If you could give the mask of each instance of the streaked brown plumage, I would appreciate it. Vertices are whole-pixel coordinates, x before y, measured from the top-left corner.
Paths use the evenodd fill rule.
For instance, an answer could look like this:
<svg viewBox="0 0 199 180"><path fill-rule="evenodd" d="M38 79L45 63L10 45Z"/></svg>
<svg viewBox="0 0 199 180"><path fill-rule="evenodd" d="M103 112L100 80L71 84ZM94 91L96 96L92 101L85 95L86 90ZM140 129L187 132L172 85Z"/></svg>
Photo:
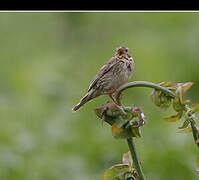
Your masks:
<svg viewBox="0 0 199 180"><path fill-rule="evenodd" d="M113 94L120 86L124 84L130 80L133 74L134 68L134 62L132 57L130 56L128 48L122 46L116 49L116 53L100 70L93 80L90 85L87 93L80 101L77 105L73 107L73 111L76 111L87 102L94 98L99 96L102 95L108 94L114 102L115 103L116 103L115 98L114 100Z"/></svg>

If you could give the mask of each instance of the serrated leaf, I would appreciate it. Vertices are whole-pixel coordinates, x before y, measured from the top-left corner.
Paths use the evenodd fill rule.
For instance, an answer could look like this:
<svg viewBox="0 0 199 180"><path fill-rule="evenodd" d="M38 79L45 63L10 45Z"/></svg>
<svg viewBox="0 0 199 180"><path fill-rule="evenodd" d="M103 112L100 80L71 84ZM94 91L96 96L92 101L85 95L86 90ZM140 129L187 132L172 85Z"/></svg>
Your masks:
<svg viewBox="0 0 199 180"><path fill-rule="evenodd" d="M192 132L192 128L190 127L183 129L177 132L180 133L187 133Z"/></svg>
<svg viewBox="0 0 199 180"><path fill-rule="evenodd" d="M169 122L175 122L179 120L180 120L180 119L182 116L182 112L177 113L179 114L173 115L169 117L164 118L164 120L165 120Z"/></svg>
<svg viewBox="0 0 199 180"><path fill-rule="evenodd" d="M193 104L190 108L195 112L199 112L199 104Z"/></svg>
<svg viewBox="0 0 199 180"><path fill-rule="evenodd" d="M123 154L123 156L122 161L123 159L123 164L128 164L132 169L133 162L130 151L129 151Z"/></svg>
<svg viewBox="0 0 199 180"><path fill-rule="evenodd" d="M113 180L113 179L118 177L129 171L130 171L130 169L129 165L122 164L118 164L113 166L112 167L105 171L103 176L103 180Z"/></svg>

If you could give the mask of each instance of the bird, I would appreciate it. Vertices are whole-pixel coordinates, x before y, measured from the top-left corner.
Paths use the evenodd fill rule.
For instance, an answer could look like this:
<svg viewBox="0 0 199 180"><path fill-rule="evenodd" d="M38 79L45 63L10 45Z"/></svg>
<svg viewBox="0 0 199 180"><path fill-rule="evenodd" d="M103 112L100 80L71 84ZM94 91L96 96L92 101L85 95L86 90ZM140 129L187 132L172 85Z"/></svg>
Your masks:
<svg viewBox="0 0 199 180"><path fill-rule="evenodd" d="M134 70L134 61L130 53L128 48L123 46L121 46L117 48L116 47L116 51L112 58L103 66L102 67L92 81L88 89L88 92L83 97L78 104L73 107L71 110L76 111L86 103L95 98L102 95L109 95L115 105L117 105L116 99L114 98L114 94L118 88L129 81L132 77Z"/></svg>

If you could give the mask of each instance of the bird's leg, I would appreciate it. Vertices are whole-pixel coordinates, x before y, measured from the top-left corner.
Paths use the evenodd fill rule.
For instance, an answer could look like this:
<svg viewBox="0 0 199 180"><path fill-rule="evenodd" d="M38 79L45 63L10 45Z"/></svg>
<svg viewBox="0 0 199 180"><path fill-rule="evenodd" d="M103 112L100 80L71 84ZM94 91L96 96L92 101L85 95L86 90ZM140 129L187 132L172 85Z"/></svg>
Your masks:
<svg viewBox="0 0 199 180"><path fill-rule="evenodd" d="M113 94L109 94L109 96L113 101L117 108L125 115L126 115L126 113L123 108L123 107L118 105L116 99L115 99Z"/></svg>
<svg viewBox="0 0 199 180"><path fill-rule="evenodd" d="M109 94L109 97L113 100L114 104L118 105L116 99L115 99L113 94Z"/></svg>
<svg viewBox="0 0 199 180"><path fill-rule="evenodd" d="M126 115L126 113L123 108L123 107L118 105L116 99L114 98L114 94L113 94L116 90L117 89L113 89L109 90L103 94L108 94L110 98L111 98L118 109L125 115Z"/></svg>

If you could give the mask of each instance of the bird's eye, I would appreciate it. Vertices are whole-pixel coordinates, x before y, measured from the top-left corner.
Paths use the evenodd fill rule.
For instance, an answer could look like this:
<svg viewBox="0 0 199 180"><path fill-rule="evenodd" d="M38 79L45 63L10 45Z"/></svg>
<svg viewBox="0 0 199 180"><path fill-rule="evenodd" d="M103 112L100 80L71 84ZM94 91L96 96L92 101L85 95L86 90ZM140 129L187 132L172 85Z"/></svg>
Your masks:
<svg viewBox="0 0 199 180"><path fill-rule="evenodd" d="M128 49L124 50L127 52L128 52Z"/></svg>

